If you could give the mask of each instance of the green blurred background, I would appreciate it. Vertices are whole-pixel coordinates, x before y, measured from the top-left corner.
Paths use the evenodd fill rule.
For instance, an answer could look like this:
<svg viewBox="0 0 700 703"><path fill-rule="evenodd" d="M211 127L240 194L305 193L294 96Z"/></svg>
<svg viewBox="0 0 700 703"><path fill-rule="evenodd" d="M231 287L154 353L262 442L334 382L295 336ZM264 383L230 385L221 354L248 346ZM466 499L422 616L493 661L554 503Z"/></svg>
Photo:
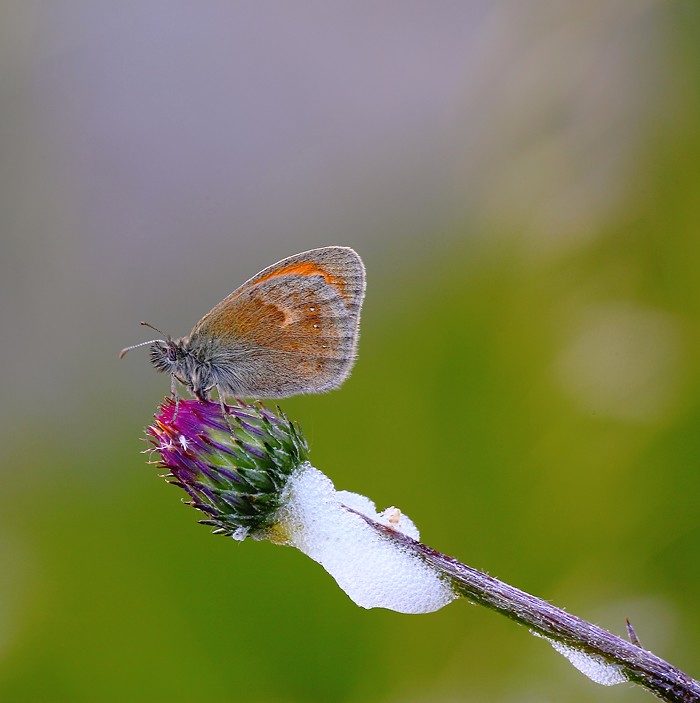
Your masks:
<svg viewBox="0 0 700 703"><path fill-rule="evenodd" d="M282 408L306 430L314 463L343 488L367 494L381 507L397 504L417 522L426 543L620 634L629 616L645 646L700 677L700 6L696 0L593 2L210 2L26 1L0 4L0 191L2 355L0 565L0 701L452 702L643 701L652 696L628 684L605 690L584 678L540 640L496 614L458 602L430 616L357 609L320 567L292 549L213 537L140 455L142 431L169 385L139 350L118 362L118 349L148 338L137 324L142 318L175 335L185 334L203 313L258 269L315 245L346 244L359 250L369 271L359 362L344 389L325 396L289 399Z"/></svg>

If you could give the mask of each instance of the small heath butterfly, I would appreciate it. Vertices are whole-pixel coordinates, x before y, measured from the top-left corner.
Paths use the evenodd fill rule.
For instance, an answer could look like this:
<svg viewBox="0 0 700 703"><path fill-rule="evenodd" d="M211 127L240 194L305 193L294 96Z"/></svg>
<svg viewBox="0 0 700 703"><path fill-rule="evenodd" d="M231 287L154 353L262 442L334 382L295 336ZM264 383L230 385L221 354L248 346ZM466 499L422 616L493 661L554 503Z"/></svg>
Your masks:
<svg viewBox="0 0 700 703"><path fill-rule="evenodd" d="M173 393L177 381L189 388L196 398L207 400L214 388L221 398L228 396L239 398L282 398L300 394L325 392L339 387L348 376L356 358L360 313L365 291L365 268L358 254L352 248L332 246L307 251L285 259L263 270L223 299L195 325L189 336L173 339L168 336L128 347L120 352L120 359L132 348L149 345L151 362L157 370L171 374Z"/></svg>

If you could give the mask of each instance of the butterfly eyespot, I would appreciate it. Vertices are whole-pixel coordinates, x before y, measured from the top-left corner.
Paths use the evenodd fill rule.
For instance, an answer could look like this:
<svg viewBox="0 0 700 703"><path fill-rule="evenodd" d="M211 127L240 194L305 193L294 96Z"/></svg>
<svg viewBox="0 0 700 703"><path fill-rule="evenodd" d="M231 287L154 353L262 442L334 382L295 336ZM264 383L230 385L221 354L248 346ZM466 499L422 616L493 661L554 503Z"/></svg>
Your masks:
<svg viewBox="0 0 700 703"><path fill-rule="evenodd" d="M318 329L320 326L317 324L313 324L313 328L316 329Z"/></svg>
<svg viewBox="0 0 700 703"><path fill-rule="evenodd" d="M313 306L309 308L310 313L311 312L313 312L317 309Z"/></svg>

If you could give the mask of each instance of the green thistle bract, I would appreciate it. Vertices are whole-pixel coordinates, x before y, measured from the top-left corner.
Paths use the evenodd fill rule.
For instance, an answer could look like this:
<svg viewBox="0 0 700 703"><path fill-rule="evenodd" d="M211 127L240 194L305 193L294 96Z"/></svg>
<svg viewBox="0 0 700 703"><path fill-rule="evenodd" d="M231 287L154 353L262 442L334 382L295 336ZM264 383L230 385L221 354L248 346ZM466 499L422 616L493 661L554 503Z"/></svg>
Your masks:
<svg viewBox="0 0 700 703"><path fill-rule="evenodd" d="M192 499L187 503L208 515L201 523L214 527L214 533L243 537L251 531L263 531L273 523L282 490L291 472L307 459L308 447L300 431L278 408L276 415L260 404L237 403L225 406L226 414L224 418L220 403L181 399L177 404L168 397L161 405L152 425L147 428L147 434L160 458L159 465L170 472L163 476L171 483L185 490Z"/></svg>

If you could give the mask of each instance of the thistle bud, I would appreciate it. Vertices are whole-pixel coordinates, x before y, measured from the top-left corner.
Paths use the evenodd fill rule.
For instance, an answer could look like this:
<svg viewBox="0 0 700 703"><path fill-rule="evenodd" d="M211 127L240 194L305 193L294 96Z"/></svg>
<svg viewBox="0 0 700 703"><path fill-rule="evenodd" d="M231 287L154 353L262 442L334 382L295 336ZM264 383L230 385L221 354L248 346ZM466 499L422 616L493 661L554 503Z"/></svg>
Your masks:
<svg viewBox="0 0 700 703"><path fill-rule="evenodd" d="M308 449L300 430L279 411L275 415L260 404L237 403L225 406L212 402L203 402L195 399L174 401L168 398L160 405L153 424L146 429L154 450L159 456L158 465L168 470L164 477L168 482L185 490L191 499L186 502L207 515L200 523L214 527L214 533L243 539L249 534L264 537L274 521L283 489L291 473L306 460Z"/></svg>

